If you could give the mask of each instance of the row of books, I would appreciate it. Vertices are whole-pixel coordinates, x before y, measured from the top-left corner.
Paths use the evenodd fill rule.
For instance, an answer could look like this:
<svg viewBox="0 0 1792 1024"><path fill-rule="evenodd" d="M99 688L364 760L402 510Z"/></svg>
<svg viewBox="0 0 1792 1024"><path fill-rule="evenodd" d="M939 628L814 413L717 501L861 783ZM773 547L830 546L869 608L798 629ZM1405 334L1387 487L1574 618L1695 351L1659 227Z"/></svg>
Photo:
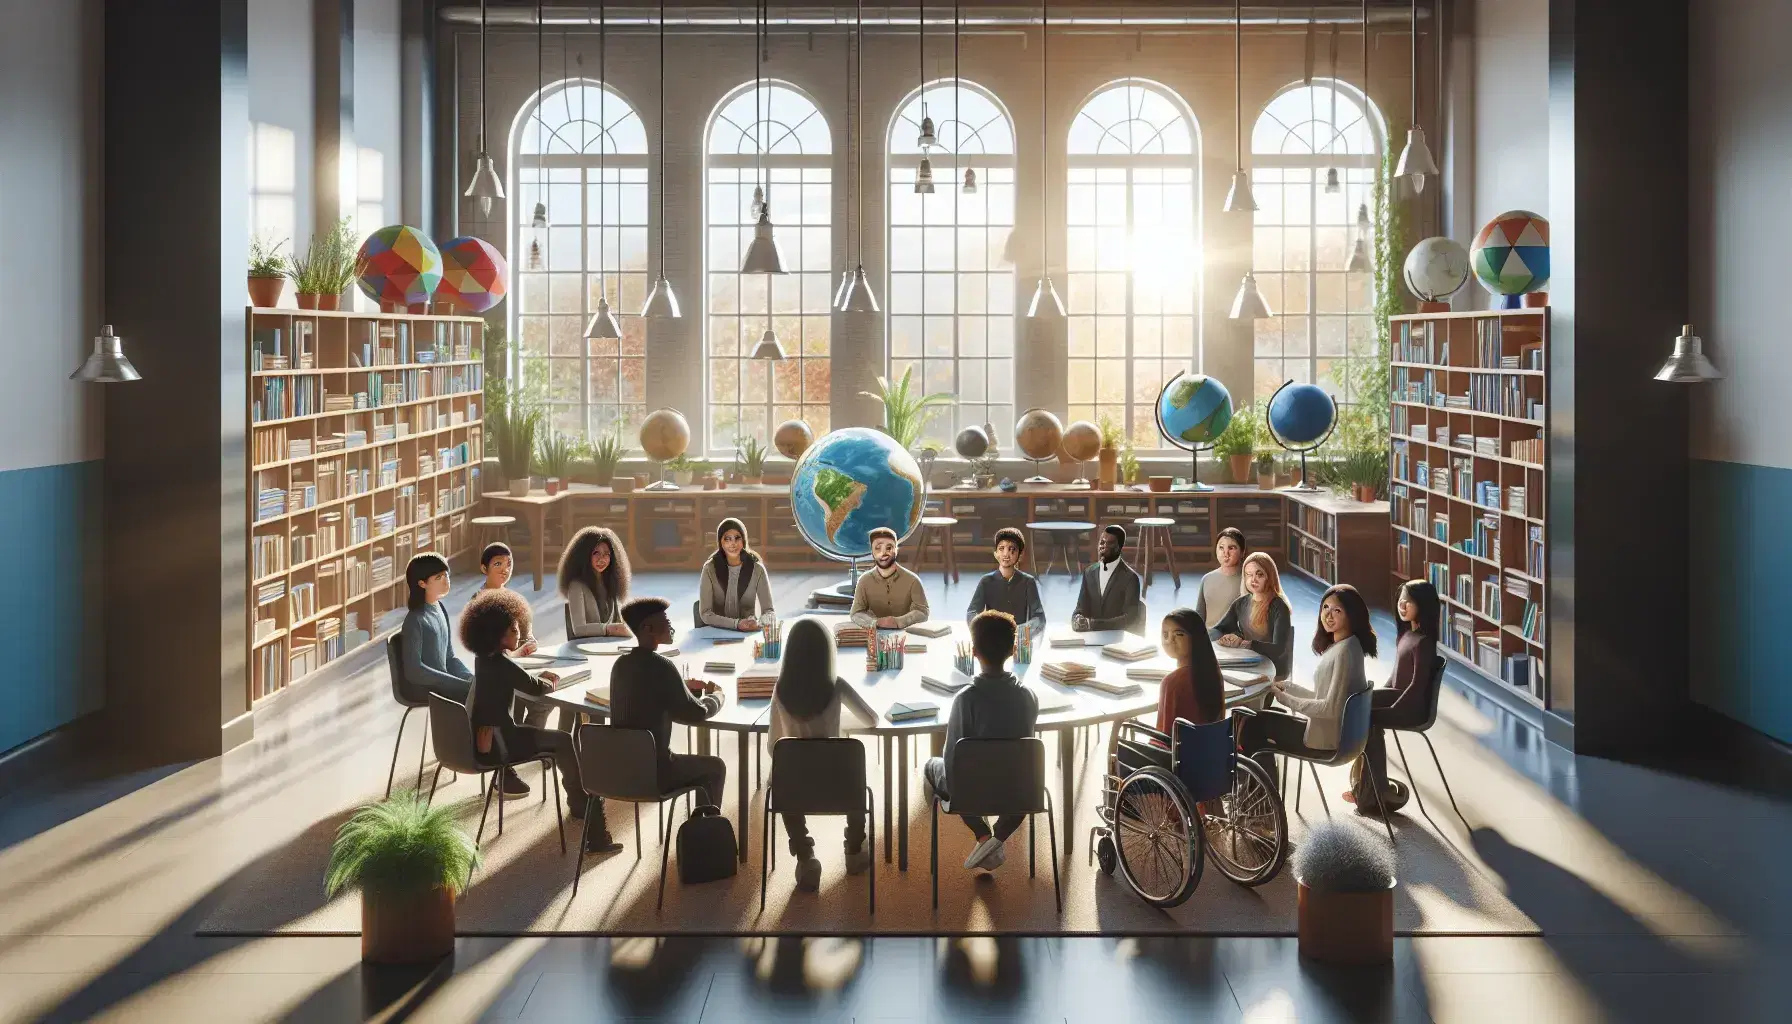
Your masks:
<svg viewBox="0 0 1792 1024"><path fill-rule="evenodd" d="M1486 374L1471 374L1468 395L1471 407L1477 411L1496 413L1505 416L1541 420L1544 401L1528 395L1527 380L1539 379Z"/></svg>
<svg viewBox="0 0 1792 1024"><path fill-rule="evenodd" d="M260 521L281 515L286 512L287 504L286 489L278 487L265 487L257 491L257 501L256 520Z"/></svg>
<svg viewBox="0 0 1792 1024"><path fill-rule="evenodd" d="M1435 330L1436 324L1432 322L1401 322L1394 342L1395 348L1394 360L1400 362L1428 363L1444 365L1449 364L1449 339Z"/></svg>
<svg viewBox="0 0 1792 1024"><path fill-rule="evenodd" d="M287 547L280 534L258 534L253 537L251 550L252 574L256 579L285 570Z"/></svg>
<svg viewBox="0 0 1792 1024"><path fill-rule="evenodd" d="M316 597L316 584L312 582L295 583L291 588L289 598L290 621L297 623L308 619L315 615L318 609Z"/></svg>
<svg viewBox="0 0 1792 1024"><path fill-rule="evenodd" d="M315 364L315 325L308 320L294 323L289 351L287 333L279 327L258 327L253 332L251 350L251 369L256 372L293 369L311 369Z"/></svg>
<svg viewBox="0 0 1792 1024"><path fill-rule="evenodd" d="M1516 440L1509 443L1508 450L1508 458L1538 465L1542 465L1544 461L1545 445L1544 439L1540 437L1533 439Z"/></svg>
<svg viewBox="0 0 1792 1024"><path fill-rule="evenodd" d="M1498 514L1483 514L1477 518L1473 525L1471 537L1464 540L1459 546L1464 551L1496 562L1500 560L1499 519Z"/></svg>
<svg viewBox="0 0 1792 1024"><path fill-rule="evenodd" d="M1490 575L1477 580L1472 574L1463 573L1456 576L1452 595L1454 600L1460 604L1474 609L1494 621L1501 621L1500 581L1498 576Z"/></svg>
<svg viewBox="0 0 1792 1024"><path fill-rule="evenodd" d="M1542 525L1529 525L1526 552L1526 572L1533 577L1544 578L1545 557Z"/></svg>
<svg viewBox="0 0 1792 1024"><path fill-rule="evenodd" d="M273 377L256 381L251 384L251 416L253 423L314 414L324 410L323 401L324 393L321 378L310 376Z"/></svg>

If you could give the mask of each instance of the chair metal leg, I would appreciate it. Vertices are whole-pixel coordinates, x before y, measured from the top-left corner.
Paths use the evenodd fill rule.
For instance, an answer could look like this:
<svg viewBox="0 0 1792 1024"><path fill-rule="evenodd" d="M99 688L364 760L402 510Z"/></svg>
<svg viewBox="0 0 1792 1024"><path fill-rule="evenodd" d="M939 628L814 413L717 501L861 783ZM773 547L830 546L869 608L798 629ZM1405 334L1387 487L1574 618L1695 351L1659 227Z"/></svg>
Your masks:
<svg viewBox="0 0 1792 1024"><path fill-rule="evenodd" d="M433 797L435 793L441 772L442 768L438 765L432 776L432 783L426 801L426 807L430 806L433 802Z"/></svg>
<svg viewBox="0 0 1792 1024"><path fill-rule="evenodd" d="M876 824L872 788L866 785L866 823L868 832L863 850L867 856L868 866L867 870L869 890L869 907L871 915L875 916L876 896L875 882L876 872L874 854L876 843Z"/></svg>
<svg viewBox="0 0 1792 1024"><path fill-rule="evenodd" d="M587 848L594 808L595 798L587 796L585 819L578 850L578 856L575 862L575 874L572 896L575 900L582 874L582 861Z"/></svg>
<svg viewBox="0 0 1792 1024"><path fill-rule="evenodd" d="M669 848L670 844L666 843L662 840L662 854L659 883L658 900L656 906L656 911L663 911L663 903L666 880ZM670 829L670 816L676 812L677 806L676 801L671 801L664 805L667 812L667 817L662 823L662 838ZM659 808L656 808L656 819L659 815Z"/></svg>
<svg viewBox="0 0 1792 1024"><path fill-rule="evenodd" d="M1048 836L1050 840L1051 860L1053 875L1055 904L1057 910L1061 915L1062 907L1062 902L1058 862L1058 853L1055 830L1055 810L1048 789L1045 793L1047 806L1048 826Z"/></svg>
<svg viewBox="0 0 1792 1024"><path fill-rule="evenodd" d="M486 789L482 803L482 814L475 841L476 849L480 845L490 805L492 795L496 792L498 786L494 785Z"/></svg>
<svg viewBox="0 0 1792 1024"><path fill-rule="evenodd" d="M395 740L385 795L387 799L390 798L395 776L396 760L402 742L403 732L409 716L416 708L407 707L401 717L400 729Z"/></svg>
<svg viewBox="0 0 1792 1024"><path fill-rule="evenodd" d="M549 761L543 760L539 762L542 776L542 792L540 798L541 803L545 803L547 795L548 781ZM558 803L557 789L556 791L556 802Z"/></svg>
<svg viewBox="0 0 1792 1024"><path fill-rule="evenodd" d="M939 869L938 846L938 828L939 802L936 795L930 802L931 810L930 841L931 847L930 862L932 886L932 907L937 911L938 903L938 881Z"/></svg>
<svg viewBox="0 0 1792 1024"><path fill-rule="evenodd" d="M558 784L556 783L554 789L554 798L556 813L557 834L559 839L560 850L563 856L566 850L564 827L564 816L562 812L561 798ZM544 776L544 786L548 785ZM544 761L544 775L545 777L545 765Z"/></svg>
<svg viewBox="0 0 1792 1024"><path fill-rule="evenodd" d="M1426 732L1417 733L1426 743L1434 760L1434 764L1455 812L1466 827L1472 832L1473 828L1462 813L1458 806L1433 744ZM1402 751L1402 758L1404 763L1405 758ZM1395 740L1398 744L1397 734Z"/></svg>
<svg viewBox="0 0 1792 1024"><path fill-rule="evenodd" d="M502 836L504 828L505 810L506 799L503 793L499 792L501 785L498 774L494 776L491 786L491 790L498 793L497 797L499 810L498 823L498 836ZM499 770L500 775L512 766L504 765Z"/></svg>
<svg viewBox="0 0 1792 1024"><path fill-rule="evenodd" d="M642 856L642 842L640 825L639 820L639 803L631 804L633 811L635 842L637 853L637 862Z"/></svg>
<svg viewBox="0 0 1792 1024"><path fill-rule="evenodd" d="M1386 810L1382 800L1380 787L1381 783L1372 766L1365 761L1365 769L1369 773L1376 800L1377 809L1384 823L1390 843L1391 848L1396 845L1391 826L1391 820Z"/></svg>
<svg viewBox="0 0 1792 1024"><path fill-rule="evenodd" d="M1324 786L1317 773L1317 765L1310 765L1311 777L1314 779L1315 785L1322 803L1322 807L1327 817L1330 818L1329 803L1325 795ZM1303 761L1303 765L1307 764Z"/></svg>
<svg viewBox="0 0 1792 1024"><path fill-rule="evenodd" d="M1429 820L1430 816L1425 806L1407 757L1399 740L1397 731L1391 729L1386 731L1393 739L1412 792L1413 797L1418 804L1421 813ZM1365 766L1368 761L1365 757Z"/></svg>
<svg viewBox="0 0 1792 1024"><path fill-rule="evenodd" d="M768 886L771 837L773 826L771 802L768 795L765 804L762 831L762 863L760 897L760 913L764 913L766 902L766 890Z"/></svg>
<svg viewBox="0 0 1792 1024"><path fill-rule="evenodd" d="M1028 850L1029 878L1036 877L1036 820L1034 815L1030 814L1027 816L1028 838Z"/></svg>
<svg viewBox="0 0 1792 1024"><path fill-rule="evenodd" d="M1302 793L1304 788L1303 784L1306 764L1304 761L1295 761L1294 785L1295 789L1295 810L1299 813Z"/></svg>
<svg viewBox="0 0 1792 1024"><path fill-rule="evenodd" d="M419 787L421 784L421 776L429 743L430 729L427 714L424 723L424 729L422 742L419 753L419 765L417 773L417 780Z"/></svg>

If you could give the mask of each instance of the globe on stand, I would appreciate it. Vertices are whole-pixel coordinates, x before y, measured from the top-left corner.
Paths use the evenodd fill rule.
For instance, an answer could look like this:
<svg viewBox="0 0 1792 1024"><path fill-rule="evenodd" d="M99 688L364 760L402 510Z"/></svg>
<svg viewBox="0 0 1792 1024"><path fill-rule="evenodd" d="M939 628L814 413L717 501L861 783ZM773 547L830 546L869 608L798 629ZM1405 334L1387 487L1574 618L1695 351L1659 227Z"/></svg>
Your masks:
<svg viewBox="0 0 1792 1024"><path fill-rule="evenodd" d="M1163 387L1155 406L1157 425L1161 434L1174 446L1191 453L1191 482L1175 489L1189 491L1211 491L1211 487L1198 481L1198 461L1200 452L1211 448L1230 423L1233 415L1232 399L1226 387L1214 377L1179 370Z"/></svg>
<svg viewBox="0 0 1792 1024"><path fill-rule="evenodd" d="M1336 425L1337 412L1335 403L1329 394L1315 385L1288 380L1277 389L1268 403L1266 421L1273 440L1286 450L1300 454L1301 460L1301 482L1287 489L1309 493L1319 489L1310 482L1306 462L1307 453L1318 448L1328 439Z"/></svg>
<svg viewBox="0 0 1792 1024"><path fill-rule="evenodd" d="M774 446L781 455L794 461L800 458L813 442L813 434L811 428L802 420L793 419L784 422L777 427L774 436Z"/></svg>
<svg viewBox="0 0 1792 1024"><path fill-rule="evenodd" d="M1447 237L1437 236L1419 241L1409 253L1403 264L1403 279L1409 291L1420 300L1419 312L1448 312L1447 298L1465 285L1470 275L1469 254L1459 243Z"/></svg>
<svg viewBox="0 0 1792 1024"><path fill-rule="evenodd" d="M1056 415L1044 409L1034 408L1023 413L1016 423L1015 430L1016 444L1024 456L1038 464L1057 455L1063 438L1063 429ZM1030 484L1051 484L1051 479L1036 471L1035 475L1022 482Z"/></svg>
<svg viewBox="0 0 1792 1024"><path fill-rule="evenodd" d="M791 509L798 532L811 547L828 559L852 564L853 570L844 586L820 589L811 594L816 603L839 604L842 595L849 599L857 576L856 563L871 553L870 531L880 527L892 529L900 540L906 540L919 525L926 500L927 487L916 459L889 435L870 428L852 427L836 430L816 440L796 463L790 486Z"/></svg>
<svg viewBox="0 0 1792 1024"><path fill-rule="evenodd" d="M664 464L682 455L687 450L691 435L688 422L682 414L669 408L662 408L648 415L642 423L639 434L641 447L651 460ZM678 485L671 480L671 470L663 470L663 478L647 486L646 490L655 491L679 490Z"/></svg>
<svg viewBox="0 0 1792 1024"><path fill-rule="evenodd" d="M1075 421L1065 428L1061 442L1062 454L1078 464L1078 479L1066 486L1077 489L1088 489L1090 485L1086 478L1086 462L1098 456L1101 445L1101 435L1097 426L1087 421Z"/></svg>

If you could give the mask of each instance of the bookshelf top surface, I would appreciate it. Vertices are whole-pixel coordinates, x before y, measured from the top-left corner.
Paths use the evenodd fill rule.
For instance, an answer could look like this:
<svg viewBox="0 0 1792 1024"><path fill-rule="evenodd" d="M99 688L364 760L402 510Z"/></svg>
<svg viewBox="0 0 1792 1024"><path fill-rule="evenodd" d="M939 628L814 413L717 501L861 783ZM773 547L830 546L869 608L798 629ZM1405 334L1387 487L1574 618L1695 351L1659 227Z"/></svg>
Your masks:
<svg viewBox="0 0 1792 1024"><path fill-rule="evenodd" d="M295 318L393 320L471 323L484 323L483 319L476 316L372 312L345 310L318 310L251 307L246 309L251 318L271 318L290 319Z"/></svg>
<svg viewBox="0 0 1792 1024"><path fill-rule="evenodd" d="M1429 313L1396 314L1389 317L1389 321L1417 321L1463 319L1547 317L1549 311L1548 307L1528 307L1519 309L1456 311Z"/></svg>
<svg viewBox="0 0 1792 1024"><path fill-rule="evenodd" d="M1386 500L1365 503L1323 492L1314 493L1308 492L1283 491L1288 500L1317 510L1330 515L1349 514L1371 514L1388 515L1391 505Z"/></svg>

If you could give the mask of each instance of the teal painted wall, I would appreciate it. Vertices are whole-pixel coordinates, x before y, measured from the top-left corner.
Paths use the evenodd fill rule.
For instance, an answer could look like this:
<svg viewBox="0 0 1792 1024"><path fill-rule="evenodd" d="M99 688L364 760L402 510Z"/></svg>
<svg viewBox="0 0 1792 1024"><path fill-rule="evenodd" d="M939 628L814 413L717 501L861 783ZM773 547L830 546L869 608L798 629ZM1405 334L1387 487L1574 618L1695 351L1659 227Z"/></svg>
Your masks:
<svg viewBox="0 0 1792 1024"><path fill-rule="evenodd" d="M100 464L97 460L0 472L0 651L4 651L5 669L0 671L0 754L102 707L103 686L96 548L100 534Z"/></svg>
<svg viewBox="0 0 1792 1024"><path fill-rule="evenodd" d="M1695 458L1692 462L1692 598L1691 693L1694 700L1781 741L1792 743L1792 626L1788 626L1786 594L1792 579L1792 470ZM1639 609L1639 637L1652 628L1674 628L1672 621L1649 625Z"/></svg>

